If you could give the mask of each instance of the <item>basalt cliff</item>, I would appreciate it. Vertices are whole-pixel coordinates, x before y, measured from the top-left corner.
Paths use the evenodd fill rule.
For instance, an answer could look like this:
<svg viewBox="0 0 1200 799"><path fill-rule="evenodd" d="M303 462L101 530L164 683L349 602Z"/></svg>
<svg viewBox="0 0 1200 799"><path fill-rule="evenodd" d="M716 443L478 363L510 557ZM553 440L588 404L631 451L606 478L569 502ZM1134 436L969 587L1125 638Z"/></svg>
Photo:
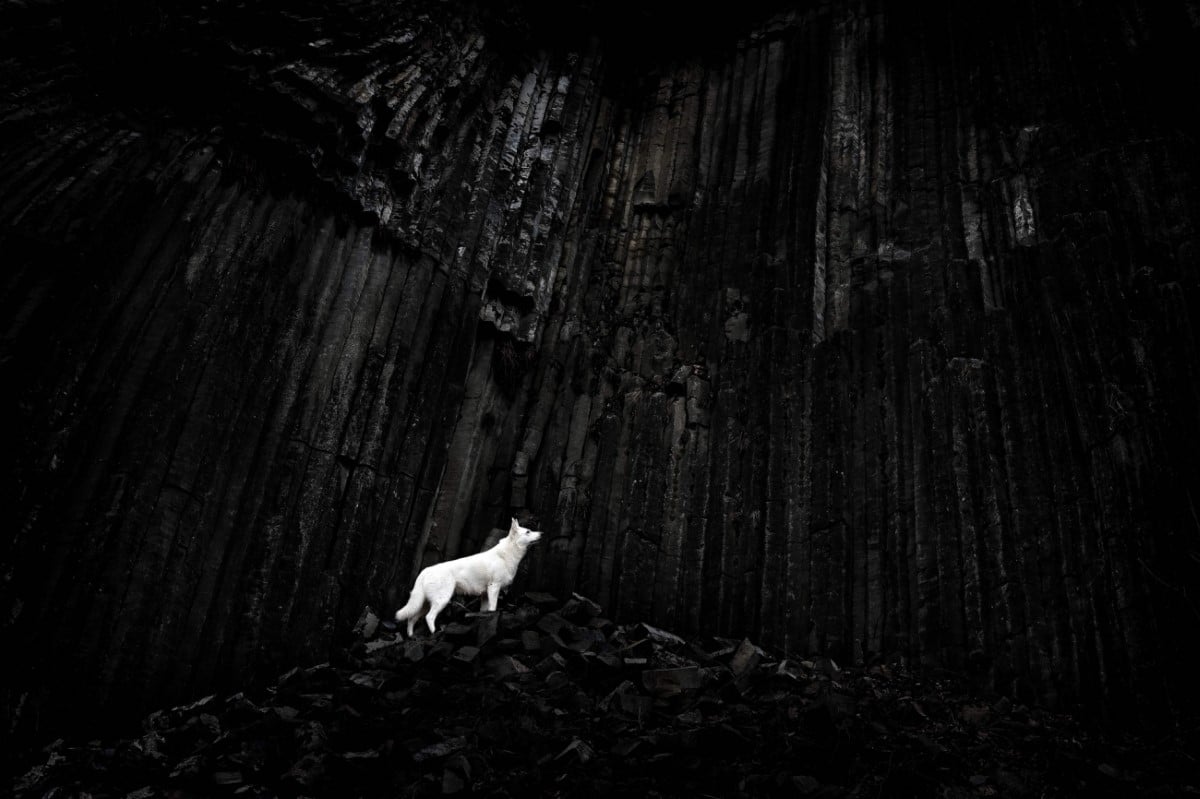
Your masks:
<svg viewBox="0 0 1200 799"><path fill-rule="evenodd" d="M6 522L0 543L10 725L49 726L66 705L129 716L321 661L367 606L394 610L422 565L480 550L511 515L546 533L515 588L594 597L616 619L741 639L863 667L892 660L963 674L1016 701L1114 716L1197 706L1186 652L1200 630L1200 308L1196 123L1200 12L1194 3L885 3L872 0L747 4L716 20L681 3L189 2L116 1L92 4L8 3L0 13L0 383L4 399Z"/></svg>

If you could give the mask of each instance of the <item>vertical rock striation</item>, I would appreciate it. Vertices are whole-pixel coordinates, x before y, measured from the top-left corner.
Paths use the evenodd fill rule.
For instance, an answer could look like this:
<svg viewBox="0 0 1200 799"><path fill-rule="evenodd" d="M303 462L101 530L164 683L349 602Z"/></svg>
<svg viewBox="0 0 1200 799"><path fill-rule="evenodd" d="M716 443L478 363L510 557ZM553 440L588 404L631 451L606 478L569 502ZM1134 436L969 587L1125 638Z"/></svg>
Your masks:
<svg viewBox="0 0 1200 799"><path fill-rule="evenodd" d="M366 602L390 602L423 564L477 550L512 512L548 532L526 575L541 590L580 590L618 613L683 629L744 634L773 645L856 661L901 653L928 665L970 670L1021 698L1122 711L1188 700L1180 649L1198 625L1200 439L1195 135L1159 73L1194 82L1195 15L1187 4L1084 9L1065 2L1007 4L1002 13L911 10L849 0L780 12L698 53L677 42L666 57L625 52L616 38L546 42L488 9L451 15L440 4L306 6L265 23L249 10L198 5L159 27L166 94L109 86L88 71L95 52L75 49L57 5L10 7L0 118L0 235L6 396L16 520L2 541L9 636L26 641L25 675L9 705L83 695L96 707L145 706L318 660Z"/></svg>

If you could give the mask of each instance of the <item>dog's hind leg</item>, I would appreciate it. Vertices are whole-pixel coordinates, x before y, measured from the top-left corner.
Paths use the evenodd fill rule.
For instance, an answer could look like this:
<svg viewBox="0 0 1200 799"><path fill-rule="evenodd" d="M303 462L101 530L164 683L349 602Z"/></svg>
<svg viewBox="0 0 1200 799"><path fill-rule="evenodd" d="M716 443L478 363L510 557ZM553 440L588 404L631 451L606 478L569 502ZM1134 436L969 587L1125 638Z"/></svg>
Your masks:
<svg viewBox="0 0 1200 799"><path fill-rule="evenodd" d="M435 633L436 620L437 616L444 608L448 602L439 604L432 603L429 611L426 617L427 626L431 634Z"/></svg>
<svg viewBox="0 0 1200 799"><path fill-rule="evenodd" d="M487 590L487 595L482 610L486 612L491 612L497 610L498 606L498 598L501 587L499 583L493 583L488 585Z"/></svg>
<svg viewBox="0 0 1200 799"><path fill-rule="evenodd" d="M433 589L427 591L427 599L431 608L426 616L426 621L431 634L435 633L436 618L449 603L453 596L455 583L451 582L447 585L440 585Z"/></svg>

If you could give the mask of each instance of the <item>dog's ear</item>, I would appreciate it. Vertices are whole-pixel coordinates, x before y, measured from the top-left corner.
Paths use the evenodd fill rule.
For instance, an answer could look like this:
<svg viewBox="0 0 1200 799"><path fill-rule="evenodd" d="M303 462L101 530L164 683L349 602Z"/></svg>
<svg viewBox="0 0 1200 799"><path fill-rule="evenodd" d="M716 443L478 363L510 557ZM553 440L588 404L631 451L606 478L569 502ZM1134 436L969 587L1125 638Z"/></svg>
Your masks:
<svg viewBox="0 0 1200 799"><path fill-rule="evenodd" d="M518 521L515 517L511 517L511 524L509 532L512 533L516 533L519 529L520 526Z"/></svg>

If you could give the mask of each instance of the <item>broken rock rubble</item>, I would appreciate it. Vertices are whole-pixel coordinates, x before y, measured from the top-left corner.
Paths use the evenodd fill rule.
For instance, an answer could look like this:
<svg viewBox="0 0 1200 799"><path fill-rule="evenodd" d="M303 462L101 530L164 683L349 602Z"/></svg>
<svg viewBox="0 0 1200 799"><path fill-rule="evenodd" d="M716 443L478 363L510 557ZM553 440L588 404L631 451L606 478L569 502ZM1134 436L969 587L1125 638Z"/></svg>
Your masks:
<svg viewBox="0 0 1200 799"><path fill-rule="evenodd" d="M829 659L776 656L749 641L712 637L689 640L648 624L615 625L590 598L529 593L499 613L470 613L456 604L435 636L406 640L368 609L354 630L355 640L330 663L290 670L264 690L209 698L148 715L138 736L81 743L58 740L30 757L13 790L18 797L267 796L758 796L819 797L899 795L976 796L1185 795L1197 785L1180 740L1152 746L1106 740L1067 717L981 697L948 680L925 680L893 664L843 669Z"/></svg>

